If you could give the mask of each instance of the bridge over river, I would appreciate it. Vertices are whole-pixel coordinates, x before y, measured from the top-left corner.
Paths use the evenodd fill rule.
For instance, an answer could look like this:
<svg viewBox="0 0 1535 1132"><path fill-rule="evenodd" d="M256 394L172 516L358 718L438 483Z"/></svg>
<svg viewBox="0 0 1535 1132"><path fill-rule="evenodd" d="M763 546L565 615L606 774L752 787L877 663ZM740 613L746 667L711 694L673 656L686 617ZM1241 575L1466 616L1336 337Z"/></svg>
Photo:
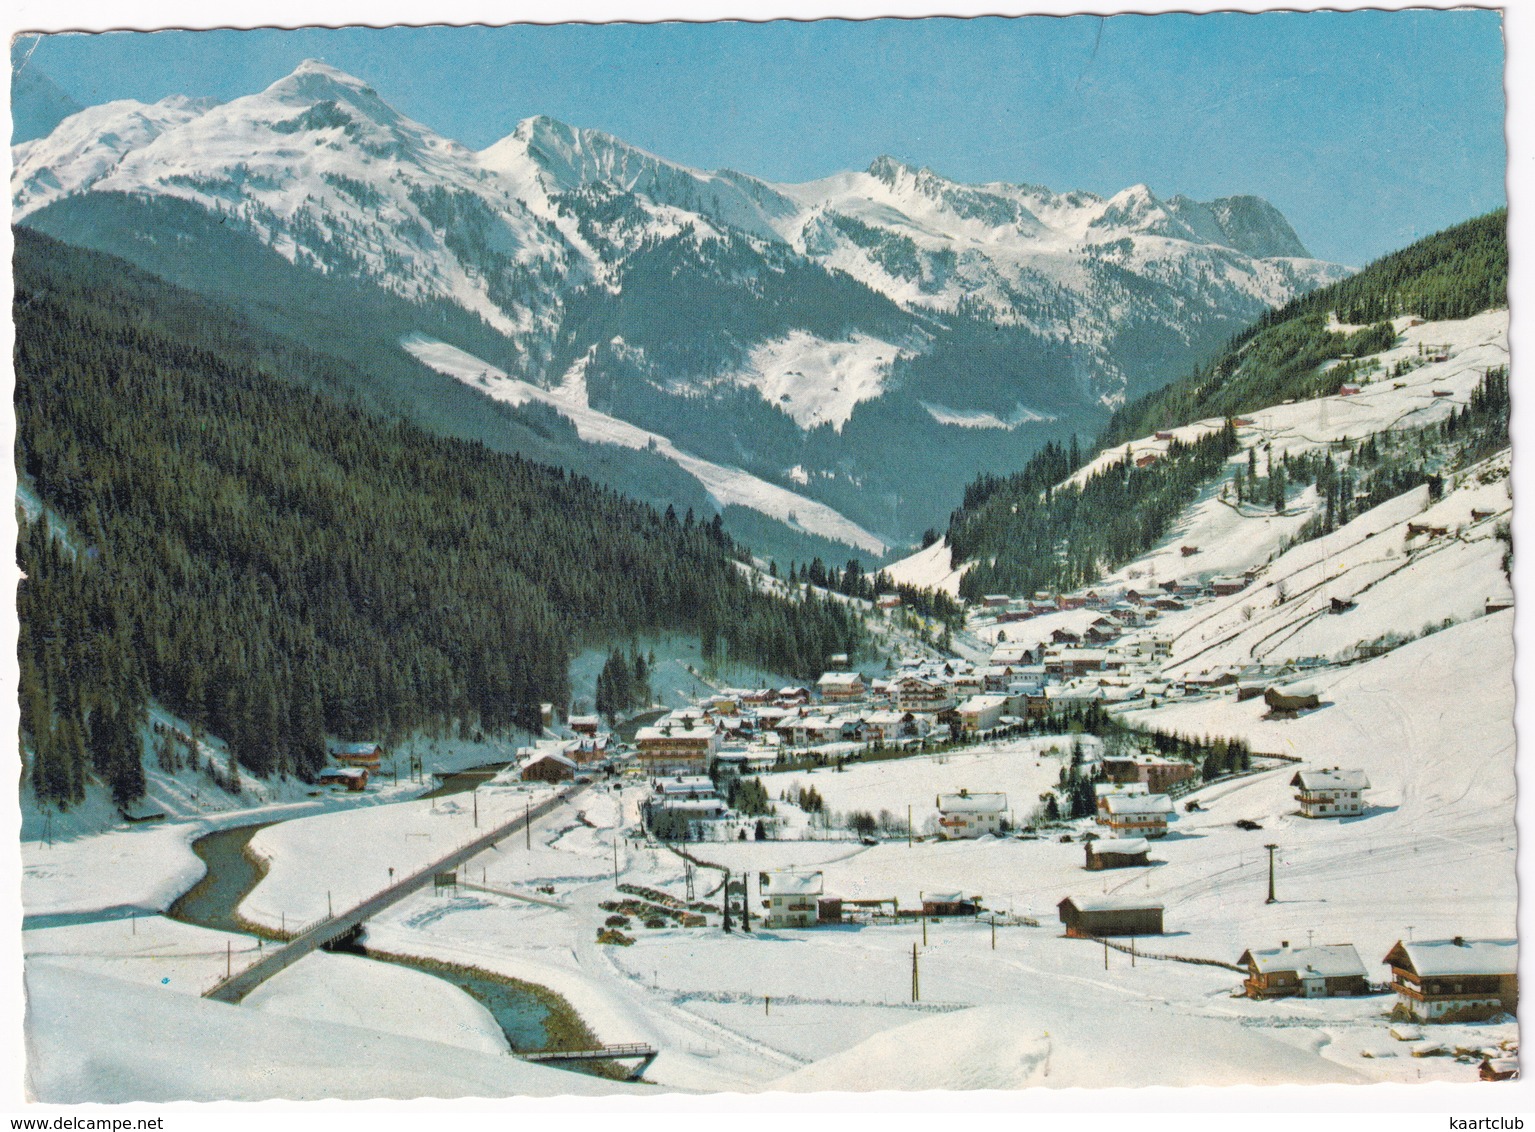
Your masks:
<svg viewBox="0 0 1535 1132"><path fill-rule="evenodd" d="M432 883L434 876L452 871L506 837L576 797L588 787L579 785L559 792L552 798L457 849L415 873L382 890L341 914L329 916L306 928L284 945L266 953L253 964L223 980L206 992L203 997L236 1005L255 988L315 950L355 932L368 920L399 901Z"/></svg>

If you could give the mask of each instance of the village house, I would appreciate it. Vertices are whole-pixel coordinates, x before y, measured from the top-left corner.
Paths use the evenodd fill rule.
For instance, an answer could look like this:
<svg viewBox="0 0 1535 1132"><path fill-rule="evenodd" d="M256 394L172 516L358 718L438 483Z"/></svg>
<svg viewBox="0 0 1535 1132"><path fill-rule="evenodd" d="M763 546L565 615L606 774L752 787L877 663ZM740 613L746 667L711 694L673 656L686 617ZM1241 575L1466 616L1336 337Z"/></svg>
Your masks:
<svg viewBox="0 0 1535 1132"><path fill-rule="evenodd" d="M636 734L637 760L644 773L652 777L675 774L703 774L720 747L720 737L713 727L697 726L690 728L669 723L662 726L641 727Z"/></svg>
<svg viewBox="0 0 1535 1132"><path fill-rule="evenodd" d="M1006 819L1007 797L1005 793L995 792L971 793L963 788L958 794L938 795L935 802L940 815L938 822L941 834L945 839L971 839L1001 832Z"/></svg>
<svg viewBox="0 0 1535 1132"><path fill-rule="evenodd" d="M1336 944L1291 948L1288 941L1282 941L1278 949L1245 950L1238 962L1249 970L1243 985L1246 996L1254 998L1297 996L1311 998L1353 996L1367 994L1369 989L1365 968L1352 944Z"/></svg>
<svg viewBox="0 0 1535 1132"><path fill-rule="evenodd" d="M346 742L332 747L331 756L335 761L344 765L364 767L375 773L379 768L383 750L380 744L375 742Z"/></svg>
<svg viewBox="0 0 1535 1132"><path fill-rule="evenodd" d="M824 881L822 872L794 872L787 869L759 872L759 889L763 910L763 926L770 929L815 927L819 919L819 901L824 889Z"/></svg>
<svg viewBox="0 0 1535 1132"><path fill-rule="evenodd" d="M933 713L951 710L956 704L955 695L948 686L937 681L914 676L904 676L896 682L896 707L902 712L922 712Z"/></svg>
<svg viewBox="0 0 1535 1132"><path fill-rule="evenodd" d="M1392 970L1390 988L1397 993L1397 1006L1416 1021L1429 1022L1468 1020L1502 1012L1516 1013L1518 992L1517 981L1518 943L1514 939L1470 940L1457 936L1450 940L1398 942L1383 960Z"/></svg>
<svg viewBox="0 0 1535 1132"><path fill-rule="evenodd" d="M568 726L573 733L595 738L600 727L600 718L595 715L571 715L568 720Z"/></svg>
<svg viewBox="0 0 1535 1132"><path fill-rule="evenodd" d="M1157 794L1163 793L1174 784L1195 777L1199 769L1192 763L1170 760L1160 756L1143 754L1136 756L1110 756L1103 759L1103 771L1106 778L1115 783L1137 782L1146 784L1148 793Z"/></svg>
<svg viewBox="0 0 1535 1132"><path fill-rule="evenodd" d="M1371 786L1363 771L1333 768L1321 770L1301 770L1291 779L1290 785L1300 787L1295 797L1301 804L1300 814L1307 818L1357 816L1364 812L1363 794Z"/></svg>
<svg viewBox="0 0 1535 1132"><path fill-rule="evenodd" d="M974 695L959 705L957 709L961 731L968 734L987 731L1000 725L1007 702L1007 697L1002 695Z"/></svg>
<svg viewBox="0 0 1535 1132"><path fill-rule="evenodd" d="M1059 918L1066 927L1065 935L1075 938L1159 935L1163 933L1163 904L1132 897L1069 897L1058 903Z"/></svg>
<svg viewBox="0 0 1535 1132"><path fill-rule="evenodd" d="M1085 846L1085 867L1089 872L1128 867L1145 866L1149 864L1149 843L1143 838L1103 838L1086 841Z"/></svg>
<svg viewBox="0 0 1535 1132"><path fill-rule="evenodd" d="M1136 837L1161 837L1166 835L1168 822L1174 818L1173 800L1162 794L1131 795L1111 794L1100 799L1096 820L1098 824L1106 826L1117 836Z"/></svg>
<svg viewBox="0 0 1535 1132"><path fill-rule="evenodd" d="M518 762L521 780L554 783L569 781L574 777L577 769L577 763L561 750L555 749L534 750Z"/></svg>
<svg viewBox="0 0 1535 1132"><path fill-rule="evenodd" d="M863 699L866 693L866 688L861 675L856 672L829 672L822 675L818 682L818 690L823 701L831 703L850 703Z"/></svg>
<svg viewBox="0 0 1535 1132"><path fill-rule="evenodd" d="M1110 658L1106 650L1081 648L1064 648L1057 655L1045 657L1044 667L1046 674L1068 679L1105 669L1109 664Z"/></svg>

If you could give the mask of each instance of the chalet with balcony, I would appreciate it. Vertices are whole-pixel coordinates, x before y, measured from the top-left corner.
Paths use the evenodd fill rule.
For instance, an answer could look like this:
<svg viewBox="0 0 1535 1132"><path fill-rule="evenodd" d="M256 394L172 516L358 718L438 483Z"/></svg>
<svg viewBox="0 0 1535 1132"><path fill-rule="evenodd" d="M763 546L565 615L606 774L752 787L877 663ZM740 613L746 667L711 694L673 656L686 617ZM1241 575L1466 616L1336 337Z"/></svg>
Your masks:
<svg viewBox="0 0 1535 1132"><path fill-rule="evenodd" d="M720 745L720 736L712 726L688 726L668 723L661 726L640 727L635 737L638 764L646 774L653 777L666 775L705 774Z"/></svg>
<svg viewBox="0 0 1535 1132"><path fill-rule="evenodd" d="M847 703L859 701L865 697L867 690L861 674L854 672L828 672L821 676L818 682L818 690L823 701L830 703Z"/></svg>
<svg viewBox="0 0 1535 1132"><path fill-rule="evenodd" d="M1300 803L1302 816L1310 818L1329 818L1357 816L1365 812L1364 793L1371 785L1362 770L1333 768L1321 770L1303 770L1294 775L1289 784L1299 788L1295 798Z"/></svg>
<svg viewBox="0 0 1535 1132"><path fill-rule="evenodd" d="M939 825L942 836L948 839L971 839L1000 832L1007 813L1007 797L1005 793L995 792L971 793L963 788L958 794L938 795L935 804L940 814Z"/></svg>
<svg viewBox="0 0 1535 1132"><path fill-rule="evenodd" d="M1166 835L1168 822L1175 816L1172 800L1164 794L1131 795L1111 794L1100 799L1096 822L1105 826L1117 837L1161 837Z"/></svg>
<svg viewBox="0 0 1535 1132"><path fill-rule="evenodd" d="M1515 939L1470 940L1457 936L1449 940L1399 941L1383 960L1392 970L1390 989L1397 993L1397 1006L1414 1019L1423 1022L1445 1022L1485 1018L1498 1013L1516 1013L1518 993L1518 945Z"/></svg>

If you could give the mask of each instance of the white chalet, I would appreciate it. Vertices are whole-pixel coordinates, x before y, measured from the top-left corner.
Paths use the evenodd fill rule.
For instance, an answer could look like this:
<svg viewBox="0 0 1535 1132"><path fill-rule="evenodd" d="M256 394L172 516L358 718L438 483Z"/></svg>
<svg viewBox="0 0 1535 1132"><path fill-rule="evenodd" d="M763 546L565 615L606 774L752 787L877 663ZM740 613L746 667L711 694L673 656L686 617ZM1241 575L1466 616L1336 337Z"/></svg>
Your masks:
<svg viewBox="0 0 1535 1132"><path fill-rule="evenodd" d="M823 873L819 872L797 872L785 870L759 872L759 890L764 911L763 924L767 929L815 927L819 914L818 900L824 889Z"/></svg>
<svg viewBox="0 0 1535 1132"><path fill-rule="evenodd" d="M1005 793L995 792L972 793L962 789L958 794L940 795L935 801L940 814L939 826L945 839L971 839L1000 832L1007 810L1007 797Z"/></svg>
<svg viewBox="0 0 1535 1132"><path fill-rule="evenodd" d="M1172 800L1165 794L1108 794L1098 799L1097 822L1110 828L1117 837L1165 837L1168 822L1174 815Z"/></svg>
<svg viewBox="0 0 1535 1132"><path fill-rule="evenodd" d="M1007 697L1002 695L973 695L957 708L961 730L968 732L986 731L998 726L1007 705Z"/></svg>
<svg viewBox="0 0 1535 1132"><path fill-rule="evenodd" d="M1295 796L1301 805L1301 815L1309 818L1355 816L1364 813L1363 793L1371 786L1363 771L1332 768L1321 770L1301 770L1292 779L1290 785L1300 788Z"/></svg>

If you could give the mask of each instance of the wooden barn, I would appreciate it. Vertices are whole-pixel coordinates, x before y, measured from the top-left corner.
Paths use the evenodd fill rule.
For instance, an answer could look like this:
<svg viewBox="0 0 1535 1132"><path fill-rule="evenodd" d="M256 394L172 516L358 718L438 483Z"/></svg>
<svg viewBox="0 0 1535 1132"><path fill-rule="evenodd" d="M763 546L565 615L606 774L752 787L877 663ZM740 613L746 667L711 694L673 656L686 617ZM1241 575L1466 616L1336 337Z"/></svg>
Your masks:
<svg viewBox="0 0 1535 1132"><path fill-rule="evenodd" d="M1058 904L1060 921L1066 926L1066 935L1074 938L1159 935L1163 933L1163 904L1130 897L1068 897Z"/></svg>
<svg viewBox="0 0 1535 1132"><path fill-rule="evenodd" d="M922 898L922 914L926 917L957 916L973 916L978 912L980 897L968 897L961 893L923 893Z"/></svg>
<svg viewBox="0 0 1535 1132"><path fill-rule="evenodd" d="M1365 969L1352 943L1291 948L1288 941L1282 941L1279 949L1245 950L1238 962L1249 969L1244 984L1246 996L1254 998L1296 996L1310 998L1351 996L1367 994L1369 990Z"/></svg>
<svg viewBox="0 0 1535 1132"><path fill-rule="evenodd" d="M1085 842L1086 861L1085 868L1092 871L1149 865L1149 842L1143 838L1103 838Z"/></svg>
<svg viewBox="0 0 1535 1132"><path fill-rule="evenodd" d="M1269 687L1264 694L1265 701L1274 715L1290 715L1303 710L1311 710L1320 707L1320 697L1315 687L1309 683L1304 682L1280 687Z"/></svg>

